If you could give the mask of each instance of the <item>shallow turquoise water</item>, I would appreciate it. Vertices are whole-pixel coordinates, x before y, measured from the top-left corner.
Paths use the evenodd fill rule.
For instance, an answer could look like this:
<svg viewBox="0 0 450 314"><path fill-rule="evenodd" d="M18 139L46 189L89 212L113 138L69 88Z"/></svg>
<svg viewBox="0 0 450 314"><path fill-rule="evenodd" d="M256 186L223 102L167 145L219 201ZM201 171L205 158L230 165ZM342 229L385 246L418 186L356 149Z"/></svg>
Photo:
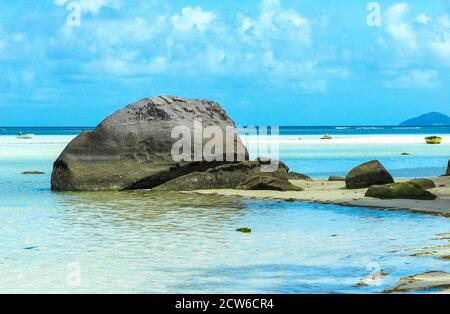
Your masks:
<svg viewBox="0 0 450 314"><path fill-rule="evenodd" d="M416 257L411 254L434 250L421 248L429 246L448 245L448 240L437 235L450 232L448 218L403 212L375 210L293 202L248 200L225 197L192 195L176 193L129 192L117 193L52 193L49 188L50 173L53 161L65 145L63 137L49 144L4 144L0 144L0 292L121 292L154 293L158 292L241 293L355 293L378 292L393 285L400 277L430 270L450 271L449 263L434 256ZM344 169L352 162L335 157L320 166L325 169ZM378 269L387 275L378 282L369 281L370 286L352 287ZM308 164L302 156L291 156L288 162L295 169L314 169L314 163ZM26 176L19 173L27 170L39 170L47 172L41 176ZM250 234L236 233L235 228L249 225L254 231ZM288 150L284 153L304 154L312 152ZM437 155L436 160L445 157Z"/></svg>

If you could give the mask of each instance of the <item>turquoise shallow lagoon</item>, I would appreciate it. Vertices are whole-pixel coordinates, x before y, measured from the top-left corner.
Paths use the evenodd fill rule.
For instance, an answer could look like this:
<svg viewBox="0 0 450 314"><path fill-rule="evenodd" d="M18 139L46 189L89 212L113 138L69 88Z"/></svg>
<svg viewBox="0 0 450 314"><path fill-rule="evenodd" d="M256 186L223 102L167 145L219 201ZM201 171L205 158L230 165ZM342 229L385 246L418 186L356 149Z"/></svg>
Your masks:
<svg viewBox="0 0 450 314"><path fill-rule="evenodd" d="M434 256L415 257L410 255L431 250L423 248L449 244L437 235L450 232L449 218L397 211L387 211L293 202L250 200L226 197L175 193L134 192L94 193L52 193L49 186L52 163L73 135L67 134L57 135L45 134L29 142L15 140L14 136L0 136L0 292L54 292L197 293L354 293L379 292L392 286L400 277L430 270L450 271L449 263ZM293 169L317 176L344 172L360 161L366 161L370 156L379 157L393 173L402 173L406 176L414 176L423 170L425 176L441 172L449 157L449 146L429 146L416 143L416 135L405 136L404 144L385 143L399 135L383 135L383 144L372 139L364 146L348 142L347 136L333 145L318 142L315 135L308 135L297 143L296 136L284 135L280 155ZM386 275L379 281L368 281L369 285L360 287L353 286L379 270ZM249 225L254 231L250 234L236 233L235 228ZM29 170L45 171L45 175L27 176L20 173ZM398 155L404 150L413 154L405 158Z"/></svg>

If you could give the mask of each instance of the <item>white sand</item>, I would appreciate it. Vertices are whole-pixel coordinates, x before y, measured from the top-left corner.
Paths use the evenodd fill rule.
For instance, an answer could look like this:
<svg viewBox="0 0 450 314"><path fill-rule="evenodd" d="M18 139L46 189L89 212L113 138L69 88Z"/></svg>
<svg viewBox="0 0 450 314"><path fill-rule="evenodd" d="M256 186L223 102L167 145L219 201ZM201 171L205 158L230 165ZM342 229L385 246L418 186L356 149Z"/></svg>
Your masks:
<svg viewBox="0 0 450 314"><path fill-rule="evenodd" d="M248 198L279 199L292 201L296 200L301 201L351 206L399 210L405 210L446 216L450 216L450 177L439 177L435 178L431 178L436 184L437 188L429 190L439 197L435 200L384 200L365 197L366 189L349 190L345 188L345 182L329 182L325 180L301 181L296 180L290 182L305 189L303 191L290 191L286 192L274 191L251 191L224 189L195 191L195 193L208 194L216 194L230 196L236 196ZM399 182L406 180L397 180Z"/></svg>

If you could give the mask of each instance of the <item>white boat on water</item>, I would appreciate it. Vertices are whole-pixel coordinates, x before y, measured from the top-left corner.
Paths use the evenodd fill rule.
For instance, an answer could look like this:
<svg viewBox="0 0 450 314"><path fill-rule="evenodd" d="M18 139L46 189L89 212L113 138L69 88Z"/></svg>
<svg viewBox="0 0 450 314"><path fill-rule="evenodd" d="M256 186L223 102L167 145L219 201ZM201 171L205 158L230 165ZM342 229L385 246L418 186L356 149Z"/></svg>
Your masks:
<svg viewBox="0 0 450 314"><path fill-rule="evenodd" d="M15 136L17 137L15 138L20 139L33 139L35 135L33 134L22 134L21 132Z"/></svg>

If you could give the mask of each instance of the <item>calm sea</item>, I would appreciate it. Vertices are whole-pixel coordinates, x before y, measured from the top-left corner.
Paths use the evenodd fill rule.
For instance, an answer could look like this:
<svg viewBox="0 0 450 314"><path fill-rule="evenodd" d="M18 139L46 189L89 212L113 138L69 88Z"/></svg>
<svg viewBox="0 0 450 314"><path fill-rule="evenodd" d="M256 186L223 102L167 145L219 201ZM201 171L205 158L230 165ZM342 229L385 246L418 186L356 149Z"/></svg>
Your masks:
<svg viewBox="0 0 450 314"><path fill-rule="evenodd" d="M450 232L449 218L396 211L388 211L315 204L174 193L158 193L146 191L95 193L53 193L50 189L50 178L53 162L71 139L84 128L0 128L0 292L65 292L184 293L356 293L379 292L393 285L400 277L430 270L450 271L449 263L436 255L417 257L412 254L449 248L448 238L441 235ZM446 128L290 128L283 127L279 138L270 138L269 143L278 143L279 155L293 170L320 177L345 173L358 163L372 159L380 159L394 175L407 177L439 175L443 173L450 157L450 129ZM424 135L440 135L444 137L442 145L426 145L423 140ZM19 132L37 134L33 140L19 140L14 136ZM254 230L251 234L236 233L235 228L249 226ZM380 281L366 280L378 270L385 274ZM45 175L27 176L20 173L30 170L44 171ZM334 137L325 143L319 136L328 133ZM247 145L258 139L243 137ZM353 286L361 281L367 282L366 286ZM409 152L410 156L401 156L401 152ZM259 152L250 150L254 157Z"/></svg>

